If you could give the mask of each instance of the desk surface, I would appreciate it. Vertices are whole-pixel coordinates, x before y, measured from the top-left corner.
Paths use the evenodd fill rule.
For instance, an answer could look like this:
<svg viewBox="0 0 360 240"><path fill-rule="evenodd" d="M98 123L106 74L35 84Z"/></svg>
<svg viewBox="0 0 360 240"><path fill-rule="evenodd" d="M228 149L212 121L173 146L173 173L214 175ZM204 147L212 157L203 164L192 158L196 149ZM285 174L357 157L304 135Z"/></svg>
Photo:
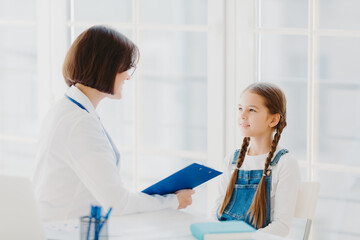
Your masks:
<svg viewBox="0 0 360 240"><path fill-rule="evenodd" d="M109 231L110 239L159 239L175 239L180 240L191 239L195 239L192 235L190 229L190 225L195 222L204 221L209 221L209 219L205 217L195 216L185 212L176 210L167 209L165 210L149 213L136 214L113 218L109 225Z"/></svg>
<svg viewBox="0 0 360 240"><path fill-rule="evenodd" d="M108 226L109 240L118 240L122 239L133 240L137 239L138 240L144 239L148 240L153 239L159 240L163 239L188 240L195 240L190 231L190 225L195 222L212 221L206 217L197 216L178 210L167 209L159 211L119 216L113 216L109 219ZM64 223L50 223L45 225L45 230L47 239L55 240L79 240L79 226L78 219Z"/></svg>
<svg viewBox="0 0 360 240"><path fill-rule="evenodd" d="M117 217L113 216L109 219L108 226L109 240L169 240L196 240L196 238L192 236L190 229L190 225L195 222L203 222L216 221L204 216L198 216L182 211L167 209L159 211L127 215ZM49 223L45 225L45 232L48 240L80 240L79 227L79 220L74 220L72 221L53 223ZM254 239L259 240L292 240L287 238L282 238L257 231L253 236Z"/></svg>

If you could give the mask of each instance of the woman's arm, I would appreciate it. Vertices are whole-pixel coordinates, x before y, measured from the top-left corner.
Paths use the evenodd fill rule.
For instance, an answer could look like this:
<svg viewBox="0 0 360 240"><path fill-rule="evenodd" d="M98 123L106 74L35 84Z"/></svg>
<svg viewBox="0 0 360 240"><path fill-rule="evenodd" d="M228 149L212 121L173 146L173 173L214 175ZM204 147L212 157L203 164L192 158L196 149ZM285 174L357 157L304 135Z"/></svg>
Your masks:
<svg viewBox="0 0 360 240"><path fill-rule="evenodd" d="M69 134L67 148L63 150L68 152L68 163L80 180L103 207L113 207L113 214L124 214L137 212L152 211L167 208L177 208L179 203L175 194L170 194L166 196L152 196L138 192L132 192L126 189L123 185L116 165L113 150L108 142L107 138L102 132L102 128L99 122L88 115L72 127Z"/></svg>

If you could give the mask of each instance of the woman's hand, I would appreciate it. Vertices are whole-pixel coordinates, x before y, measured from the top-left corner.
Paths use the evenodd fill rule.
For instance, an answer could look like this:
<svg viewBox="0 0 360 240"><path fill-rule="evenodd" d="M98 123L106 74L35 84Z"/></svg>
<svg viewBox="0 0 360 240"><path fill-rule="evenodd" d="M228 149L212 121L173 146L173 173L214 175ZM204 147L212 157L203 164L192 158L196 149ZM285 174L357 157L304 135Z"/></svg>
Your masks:
<svg viewBox="0 0 360 240"><path fill-rule="evenodd" d="M183 189L185 190L180 190L176 192L175 193L177 197L179 204L178 209L182 209L187 207L187 206L191 205L192 201L192 199L191 195L195 193L195 191L191 189Z"/></svg>

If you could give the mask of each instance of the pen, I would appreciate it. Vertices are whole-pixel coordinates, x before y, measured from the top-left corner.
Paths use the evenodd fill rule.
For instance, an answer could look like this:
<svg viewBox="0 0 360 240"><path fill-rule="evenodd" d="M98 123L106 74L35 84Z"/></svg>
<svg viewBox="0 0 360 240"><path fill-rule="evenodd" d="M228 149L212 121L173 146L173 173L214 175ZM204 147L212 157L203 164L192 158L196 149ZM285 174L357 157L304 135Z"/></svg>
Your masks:
<svg viewBox="0 0 360 240"><path fill-rule="evenodd" d="M108 212L104 218L104 220L102 224L100 224L99 233L101 230L101 229L108 219L110 214L112 210L112 208L111 206Z"/></svg>
<svg viewBox="0 0 360 240"><path fill-rule="evenodd" d="M91 206L91 210L89 218L89 222L88 229L87 233L86 240L89 240L91 227L92 222L92 218L96 216L96 207L92 205Z"/></svg>
<svg viewBox="0 0 360 240"><path fill-rule="evenodd" d="M101 208L100 206L96 206L96 210L95 223L95 240L98 240L99 238L100 227L101 217Z"/></svg>

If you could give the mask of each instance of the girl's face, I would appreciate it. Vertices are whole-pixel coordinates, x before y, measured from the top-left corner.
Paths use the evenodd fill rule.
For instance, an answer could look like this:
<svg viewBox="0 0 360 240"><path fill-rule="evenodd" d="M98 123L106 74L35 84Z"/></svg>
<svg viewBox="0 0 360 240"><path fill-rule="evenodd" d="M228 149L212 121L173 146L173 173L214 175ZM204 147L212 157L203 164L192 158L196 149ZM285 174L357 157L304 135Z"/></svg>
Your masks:
<svg viewBox="0 0 360 240"><path fill-rule="evenodd" d="M130 75L129 77L128 71L124 71L126 72L117 73L115 78L114 87L114 94L110 94L109 98L114 99L121 99L122 97L122 88L125 81L126 80L130 80Z"/></svg>
<svg viewBox="0 0 360 240"><path fill-rule="evenodd" d="M279 121L279 114L270 114L266 106L265 106L263 97L255 93L247 91L241 95L240 99L238 115L238 124L240 128L241 132L244 137L259 137L271 134L274 126L276 126Z"/></svg>

